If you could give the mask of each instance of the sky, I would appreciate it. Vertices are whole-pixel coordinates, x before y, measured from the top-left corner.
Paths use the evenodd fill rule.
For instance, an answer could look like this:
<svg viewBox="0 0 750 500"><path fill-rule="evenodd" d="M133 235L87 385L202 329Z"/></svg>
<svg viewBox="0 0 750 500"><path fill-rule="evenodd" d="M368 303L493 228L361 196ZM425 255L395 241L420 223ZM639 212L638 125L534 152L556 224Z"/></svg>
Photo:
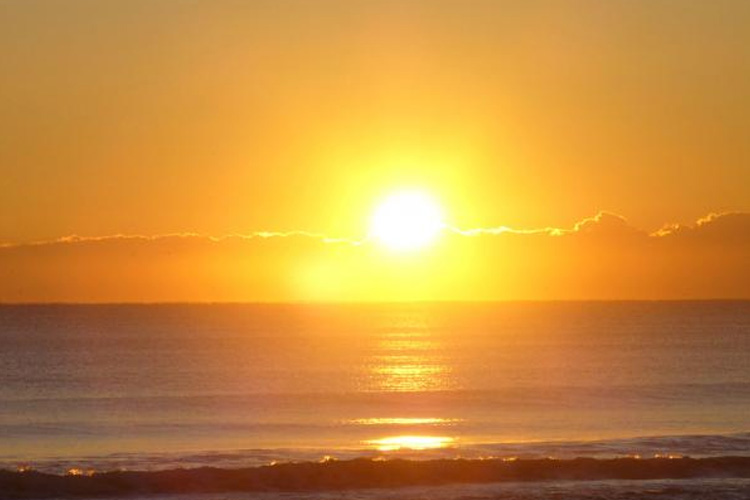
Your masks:
<svg viewBox="0 0 750 500"><path fill-rule="evenodd" d="M593 0L545 1L346 0L200 1L178 0L0 0L0 301L343 300L645 298L750 297L749 255L750 159L750 3L744 0ZM394 255L367 241L368 222L380 199L403 187L424 190L440 202L448 229L434 246L411 255ZM600 231L578 231L590 220Z"/></svg>

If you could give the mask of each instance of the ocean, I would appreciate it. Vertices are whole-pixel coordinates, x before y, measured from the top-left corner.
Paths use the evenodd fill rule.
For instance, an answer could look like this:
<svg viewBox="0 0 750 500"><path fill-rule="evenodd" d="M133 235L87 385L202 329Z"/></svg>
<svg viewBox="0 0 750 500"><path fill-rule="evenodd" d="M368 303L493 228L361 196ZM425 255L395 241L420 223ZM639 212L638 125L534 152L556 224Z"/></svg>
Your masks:
<svg viewBox="0 0 750 500"><path fill-rule="evenodd" d="M110 471L157 471L210 467L230 469L302 462L326 463L363 458L374 460L485 460L664 459L750 456L750 301L683 302L521 302L481 303L319 304L0 305L0 469L87 476ZM527 483L420 486L384 489L331 489L325 498L631 498L653 494L660 498L705 498L706 491L721 492L720 498L750 498L750 482L742 478L663 478L644 480L551 481ZM320 498L321 493L297 493L298 498ZM245 498L241 492L220 498Z"/></svg>

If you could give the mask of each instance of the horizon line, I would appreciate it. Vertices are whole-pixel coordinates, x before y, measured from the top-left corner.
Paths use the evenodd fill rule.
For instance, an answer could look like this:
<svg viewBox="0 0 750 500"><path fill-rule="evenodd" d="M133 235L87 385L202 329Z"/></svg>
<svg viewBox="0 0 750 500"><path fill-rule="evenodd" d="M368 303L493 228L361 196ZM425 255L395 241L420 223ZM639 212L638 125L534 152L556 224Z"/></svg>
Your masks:
<svg viewBox="0 0 750 500"><path fill-rule="evenodd" d="M303 237L318 239L326 243L346 243L357 246L369 241L370 235L366 234L360 238L336 236L330 236L320 232L295 229L284 231L259 230L247 233L231 232L219 235L190 231L165 232L152 234L122 233L83 236L76 234L71 234L45 239L18 241L0 241L0 249L40 246L55 244L137 239L151 241L172 238L201 238L216 242L231 239L240 239L244 240L259 239ZM497 235L505 233L524 234L546 234L552 236L560 236L579 232L587 223L599 222L605 217L614 217L630 227L650 237L664 237L682 229L696 229L716 219L727 216L750 216L750 211L738 210L712 211L696 219L690 224L664 222L657 230L648 230L630 224L628 218L619 213L607 210L599 210L593 215L584 217L576 221L569 227L556 227L552 226L525 228L520 228L503 225L464 228L444 223L441 229L454 234L471 237L481 235Z"/></svg>
<svg viewBox="0 0 750 500"><path fill-rule="evenodd" d="M207 306L214 305L379 305L420 304L483 304L506 303L647 303L668 302L672 303L685 302L750 302L750 297L716 297L712 298L677 298L643 299L628 298L614 299L483 299L473 300L451 299L417 300L403 300L397 301L389 300L347 301L343 300L329 301L188 301L39 301L0 302L0 307L17 306L152 306L185 305Z"/></svg>

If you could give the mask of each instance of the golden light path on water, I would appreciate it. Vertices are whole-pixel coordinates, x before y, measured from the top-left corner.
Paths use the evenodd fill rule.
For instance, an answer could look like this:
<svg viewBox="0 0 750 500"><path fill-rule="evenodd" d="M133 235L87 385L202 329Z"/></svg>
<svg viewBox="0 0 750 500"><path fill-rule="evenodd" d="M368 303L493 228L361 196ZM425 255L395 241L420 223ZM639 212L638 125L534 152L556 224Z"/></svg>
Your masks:
<svg viewBox="0 0 750 500"><path fill-rule="evenodd" d="M456 388L449 365L446 361L439 340L434 338L422 322L416 322L399 331L384 333L379 339L367 363L366 383L368 390L391 393L401 393L448 390ZM450 447L455 444L455 437L440 435L422 435L413 427L424 426L449 426L456 423L460 420L438 416L408 416L398 415L353 419L352 423L363 425L409 426L409 433L378 437L363 441L365 445L384 452L403 450L426 450Z"/></svg>
<svg viewBox="0 0 750 500"><path fill-rule="evenodd" d="M462 419L430 417L425 418L395 417L387 417L383 418L378 417L374 418L367 418L353 419L347 422L360 425L443 425L456 423L461 421Z"/></svg>
<svg viewBox="0 0 750 500"><path fill-rule="evenodd" d="M439 342L432 338L427 331L421 329L417 331L389 333L383 335L368 363L367 384L369 390L388 392L412 392L445 390L456 388L451 376L451 370L445 360L440 348Z"/></svg>
<svg viewBox="0 0 750 500"><path fill-rule="evenodd" d="M456 439L445 436L428 436L406 435L394 436L371 440L366 441L366 444L373 446L380 451L394 451L403 449L416 450L424 450L442 448L448 447L454 443Z"/></svg>

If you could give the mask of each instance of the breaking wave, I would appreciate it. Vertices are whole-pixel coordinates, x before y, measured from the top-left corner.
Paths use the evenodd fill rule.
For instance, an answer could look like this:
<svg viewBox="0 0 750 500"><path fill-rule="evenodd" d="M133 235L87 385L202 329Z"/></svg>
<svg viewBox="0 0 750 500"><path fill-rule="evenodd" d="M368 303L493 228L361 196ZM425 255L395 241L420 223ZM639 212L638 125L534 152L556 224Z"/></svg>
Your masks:
<svg viewBox="0 0 750 500"><path fill-rule="evenodd" d="M710 457L706 458L620 458L606 459L580 458L563 460L545 459L502 459L380 460L362 459L278 464L238 469L204 468L154 471L131 471L91 472L74 469L63 475L38 472L32 470L0 471L0 490L6 498L48 498L64 496L136 496L160 494L220 493L237 492L301 492L334 491L373 488L397 488L411 486L435 486L455 484L545 481L570 481L645 480L711 478L750 478L750 457Z"/></svg>

